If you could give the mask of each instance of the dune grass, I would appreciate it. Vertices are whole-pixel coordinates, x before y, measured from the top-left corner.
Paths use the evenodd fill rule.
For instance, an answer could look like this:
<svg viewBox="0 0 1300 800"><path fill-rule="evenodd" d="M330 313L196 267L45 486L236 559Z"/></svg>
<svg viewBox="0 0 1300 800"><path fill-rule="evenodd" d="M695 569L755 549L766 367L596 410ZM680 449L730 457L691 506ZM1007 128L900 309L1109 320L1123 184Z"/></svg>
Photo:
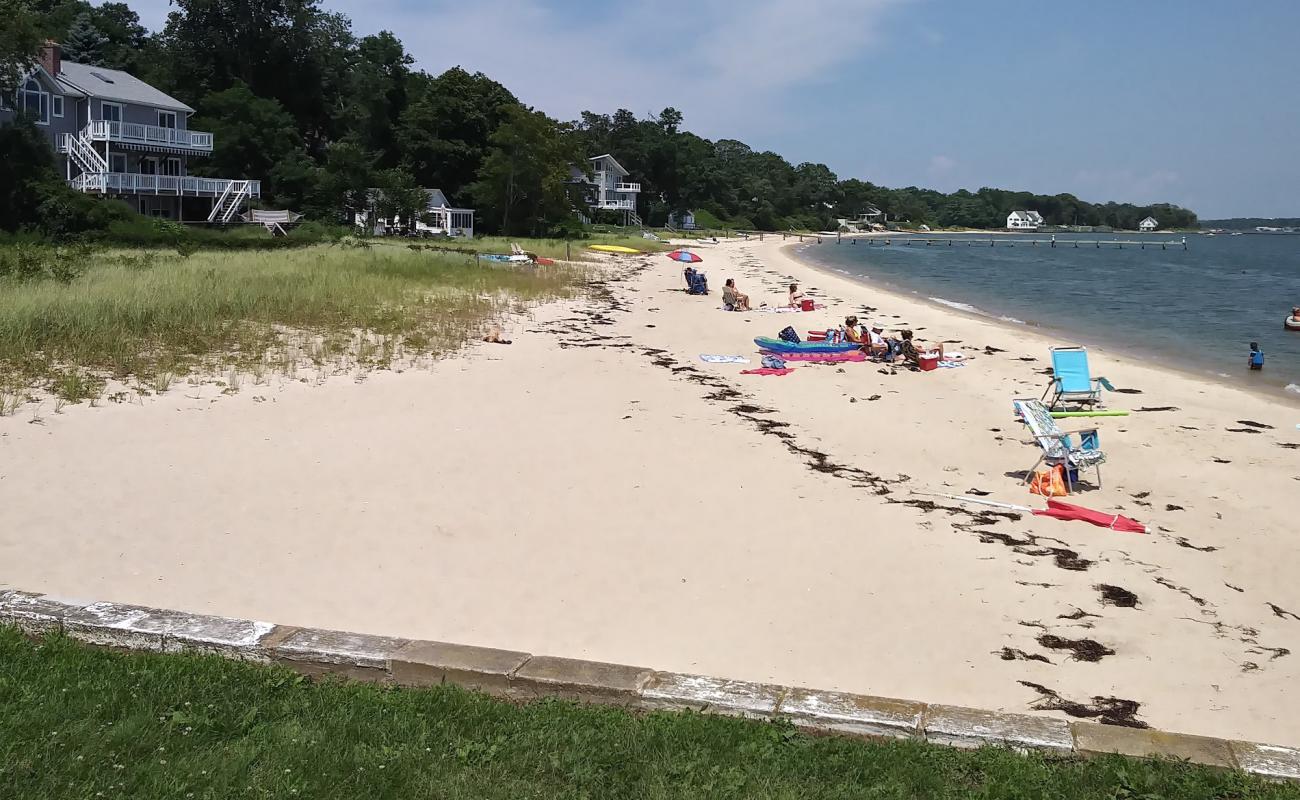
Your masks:
<svg viewBox="0 0 1300 800"><path fill-rule="evenodd" d="M611 233L596 233L585 239L532 238L485 236L470 239L449 239L415 240L399 238L378 237L368 240L375 246L389 248L425 249L431 252L445 251L450 252L470 251L482 253L510 253L510 244L518 244L524 251L547 258L579 261L593 256L588 246L596 244L625 246L646 253L671 250L667 244L640 236Z"/></svg>
<svg viewBox="0 0 1300 800"><path fill-rule="evenodd" d="M0 628L0 794L8 800L114 797L142 800L186 798L565 798L1082 798L1209 799L1299 798L1297 786L1272 784L1239 773L1175 763L1106 758L1086 761L992 749L962 751L914 742L871 742L804 735L787 724L678 713L633 714L624 710L545 701L520 707L451 687L422 690L308 681L284 669L193 655L129 654L91 649L58 636L32 643L11 629Z"/></svg>
<svg viewBox="0 0 1300 800"><path fill-rule="evenodd" d="M15 393L33 385L73 402L86 398L107 377L144 384L164 375L181 376L199 365L216 368L264 365L293 339L309 339L317 358L357 341L412 353L440 354L456 349L494 319L522 303L572 295L582 282L584 271L574 267L523 268L479 263L466 256L390 247L318 246L293 250L196 253L188 256L156 251L101 251L57 249L24 253L7 277L0 277L0 413L13 408Z"/></svg>

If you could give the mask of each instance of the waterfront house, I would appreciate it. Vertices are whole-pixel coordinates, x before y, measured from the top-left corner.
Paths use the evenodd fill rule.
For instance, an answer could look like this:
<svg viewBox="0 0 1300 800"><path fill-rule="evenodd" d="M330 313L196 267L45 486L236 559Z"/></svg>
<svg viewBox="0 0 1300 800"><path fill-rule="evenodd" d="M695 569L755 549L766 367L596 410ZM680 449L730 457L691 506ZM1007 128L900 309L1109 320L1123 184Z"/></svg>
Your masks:
<svg viewBox="0 0 1300 800"><path fill-rule="evenodd" d="M625 225L640 225L641 221L636 211L641 184L625 180L630 174L610 153L589 158L586 170L575 166L571 168L571 182L584 186L586 204L594 211L613 211L621 213Z"/></svg>
<svg viewBox="0 0 1300 800"><path fill-rule="evenodd" d="M14 98L0 98L0 125L25 114L42 131L58 154L59 166L69 184L81 192L124 200L142 214L177 220L231 222L245 202L260 197L260 181L237 178L194 177L189 174L191 162L212 154L213 134L188 128L193 108L125 72L62 60L59 44L48 41L37 64L25 75Z"/></svg>
<svg viewBox="0 0 1300 800"><path fill-rule="evenodd" d="M674 212L669 214L668 219L668 227L681 230L695 230L697 226L694 213L691 211L685 211L680 213Z"/></svg>
<svg viewBox="0 0 1300 800"><path fill-rule="evenodd" d="M1007 218L1006 225L1007 229L1012 230L1036 230L1045 222L1039 212L1030 210L1017 210L1010 213Z"/></svg>
<svg viewBox="0 0 1300 800"><path fill-rule="evenodd" d="M473 238L474 209L453 207L448 197L439 189L424 189L429 198L425 209L412 221L404 221L400 215L384 216L380 210L384 198L382 189L372 188L367 190L367 209L354 213L353 224L374 235L385 235L391 232L410 231L420 235L434 236L439 235Z"/></svg>
<svg viewBox="0 0 1300 800"><path fill-rule="evenodd" d="M1159 226L1158 221L1149 215L1138 223L1138 229L1142 232L1154 232Z"/></svg>

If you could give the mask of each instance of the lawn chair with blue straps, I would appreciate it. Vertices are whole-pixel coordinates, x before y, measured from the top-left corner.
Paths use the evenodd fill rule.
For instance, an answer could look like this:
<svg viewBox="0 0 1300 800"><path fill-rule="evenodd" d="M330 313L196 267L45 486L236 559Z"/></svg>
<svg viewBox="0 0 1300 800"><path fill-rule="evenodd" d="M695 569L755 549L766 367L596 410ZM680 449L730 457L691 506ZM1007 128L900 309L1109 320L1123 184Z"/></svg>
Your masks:
<svg viewBox="0 0 1300 800"><path fill-rule="evenodd" d="M1097 487L1101 488L1100 466L1106 459L1105 453L1099 449L1099 434L1096 428L1070 432L1061 431L1047 406L1040 399L1013 399L1013 405L1017 414L1028 427L1042 452L1038 459L1028 472L1025 481L1029 483L1040 463L1046 462L1048 466L1064 466L1069 491L1074 492L1074 474L1078 469L1095 468L1097 473ZM1072 436L1080 436L1080 444L1076 447L1073 443Z"/></svg>
<svg viewBox="0 0 1300 800"><path fill-rule="evenodd" d="M1105 378L1091 378L1087 350L1083 346L1051 347L1053 377L1043 395L1044 401L1050 393L1053 399L1046 406L1052 410L1057 410L1058 405L1072 403L1082 406L1092 406L1101 402L1101 388L1113 391L1113 388Z"/></svg>

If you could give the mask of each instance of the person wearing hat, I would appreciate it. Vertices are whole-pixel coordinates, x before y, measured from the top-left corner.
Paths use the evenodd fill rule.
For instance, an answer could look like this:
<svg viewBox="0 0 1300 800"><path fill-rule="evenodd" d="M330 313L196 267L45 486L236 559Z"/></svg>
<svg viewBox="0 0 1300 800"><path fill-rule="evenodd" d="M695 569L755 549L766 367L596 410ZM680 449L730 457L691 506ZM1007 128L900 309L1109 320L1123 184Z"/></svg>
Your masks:
<svg viewBox="0 0 1300 800"><path fill-rule="evenodd" d="M886 356L890 354L890 346L886 342L883 336L883 327L878 324L873 324L868 334L866 349L869 355L876 356Z"/></svg>

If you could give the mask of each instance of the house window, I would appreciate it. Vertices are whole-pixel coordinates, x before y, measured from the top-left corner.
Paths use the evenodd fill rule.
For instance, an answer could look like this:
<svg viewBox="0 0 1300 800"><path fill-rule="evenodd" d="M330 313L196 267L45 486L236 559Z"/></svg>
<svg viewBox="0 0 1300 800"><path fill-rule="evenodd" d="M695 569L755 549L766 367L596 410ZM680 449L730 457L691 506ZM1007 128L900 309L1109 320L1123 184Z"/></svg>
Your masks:
<svg viewBox="0 0 1300 800"><path fill-rule="evenodd" d="M163 166L162 174L168 176L181 176L181 159L173 157L167 159L163 162Z"/></svg>
<svg viewBox="0 0 1300 800"><path fill-rule="evenodd" d="M121 123L124 110L121 105L107 102L101 102L101 118L106 121Z"/></svg>
<svg viewBox="0 0 1300 800"><path fill-rule="evenodd" d="M110 155L109 162L110 172L123 173L127 172L127 158L125 154L114 153Z"/></svg>
<svg viewBox="0 0 1300 800"><path fill-rule="evenodd" d="M52 113L54 117L62 118L64 115L64 97L60 95L53 95L51 98L51 103Z"/></svg>
<svg viewBox="0 0 1300 800"><path fill-rule="evenodd" d="M141 158L140 165L140 174L153 175L158 174L158 159L154 157Z"/></svg>
<svg viewBox="0 0 1300 800"><path fill-rule="evenodd" d="M159 111L157 113L159 127L175 129L177 126L177 116L175 112Z"/></svg>
<svg viewBox="0 0 1300 800"><path fill-rule="evenodd" d="M39 124L48 126L50 119L50 97L48 93L42 90L36 80L32 79L25 84L20 97L22 108L25 114L29 115Z"/></svg>

